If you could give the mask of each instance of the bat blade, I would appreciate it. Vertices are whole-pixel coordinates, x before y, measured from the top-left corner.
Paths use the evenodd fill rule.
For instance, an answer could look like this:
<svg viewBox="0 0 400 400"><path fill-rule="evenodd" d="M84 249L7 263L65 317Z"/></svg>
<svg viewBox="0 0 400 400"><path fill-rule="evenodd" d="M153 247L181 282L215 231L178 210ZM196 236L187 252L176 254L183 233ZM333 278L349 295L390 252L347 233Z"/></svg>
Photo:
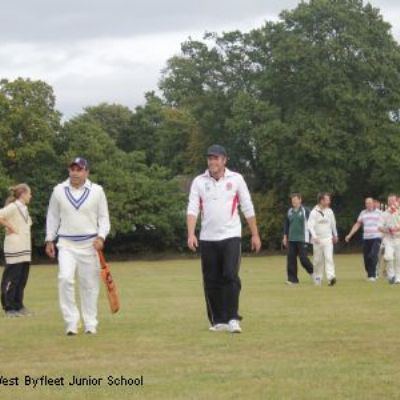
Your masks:
<svg viewBox="0 0 400 400"><path fill-rule="evenodd" d="M108 264L105 259L104 255L102 251L98 251L99 258L101 267L101 277L105 285L107 290L107 294L111 312L114 313L118 312L120 308L119 298L116 286L111 273L110 268Z"/></svg>

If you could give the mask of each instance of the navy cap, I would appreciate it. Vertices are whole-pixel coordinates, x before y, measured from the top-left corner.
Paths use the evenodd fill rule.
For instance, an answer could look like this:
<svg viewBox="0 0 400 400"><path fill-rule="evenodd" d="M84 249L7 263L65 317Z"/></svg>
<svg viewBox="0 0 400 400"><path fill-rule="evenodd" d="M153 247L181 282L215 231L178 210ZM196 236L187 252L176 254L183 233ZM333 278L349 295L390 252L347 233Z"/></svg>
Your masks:
<svg viewBox="0 0 400 400"><path fill-rule="evenodd" d="M227 155L227 153L224 147L220 145L216 144L214 144L209 147L207 151L207 156L222 156L226 157Z"/></svg>
<svg viewBox="0 0 400 400"><path fill-rule="evenodd" d="M83 158L79 157L76 157L69 165L69 167L76 166L77 166L82 169L88 170L89 165L88 164L87 160Z"/></svg>

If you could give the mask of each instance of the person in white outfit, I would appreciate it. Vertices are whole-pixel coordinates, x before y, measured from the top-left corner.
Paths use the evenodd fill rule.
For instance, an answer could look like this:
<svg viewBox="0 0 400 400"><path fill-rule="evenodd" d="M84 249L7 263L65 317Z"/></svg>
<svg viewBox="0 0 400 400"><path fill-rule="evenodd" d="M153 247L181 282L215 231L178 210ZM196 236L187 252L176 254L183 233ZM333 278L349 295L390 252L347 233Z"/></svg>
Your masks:
<svg viewBox="0 0 400 400"><path fill-rule="evenodd" d="M308 222L308 228L311 234L312 238L314 257L313 261L314 267L314 275L315 283L319 286L322 282L324 269L328 281L328 285L332 286L336 284L336 278L335 267L333 257L333 245L338 242L338 237L335 216L330 206L331 202L331 195L327 192L318 194L318 203L311 212Z"/></svg>
<svg viewBox="0 0 400 400"><path fill-rule="evenodd" d="M386 264L386 272L389 283L391 284L395 283L400 285L400 215L398 207L397 196L393 194L388 196L388 208L383 212L378 226L380 231L383 233L383 242L384 252L383 257Z"/></svg>
<svg viewBox="0 0 400 400"><path fill-rule="evenodd" d="M78 272L82 317L86 334L95 334L97 329L97 306L100 284L100 266L97 251L102 249L110 228L108 206L105 194L101 186L91 182L88 178L89 173L88 162L82 158L76 158L69 164L69 178L55 187L51 196L47 215L46 252L49 257L55 258L56 254L55 243L57 239L59 271L58 277L59 299L61 311L65 322L67 336L77 335L80 324L80 313L75 300L75 273Z"/></svg>

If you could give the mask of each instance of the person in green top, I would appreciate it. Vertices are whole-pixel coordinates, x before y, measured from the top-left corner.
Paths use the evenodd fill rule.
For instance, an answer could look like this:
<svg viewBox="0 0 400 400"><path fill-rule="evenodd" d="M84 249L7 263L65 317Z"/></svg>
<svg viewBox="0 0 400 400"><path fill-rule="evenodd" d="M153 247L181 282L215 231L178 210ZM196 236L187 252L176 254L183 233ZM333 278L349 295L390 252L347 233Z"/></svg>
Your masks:
<svg viewBox="0 0 400 400"><path fill-rule="evenodd" d="M284 247L288 248L287 259L287 275L288 277L287 284L299 284L298 273L297 257L299 257L301 264L310 276L313 277L313 266L308 257L308 247L310 236L307 226L307 222L310 212L310 210L302 206L302 196L298 193L293 193L291 196L292 207L288 211L284 226L284 230L283 243Z"/></svg>

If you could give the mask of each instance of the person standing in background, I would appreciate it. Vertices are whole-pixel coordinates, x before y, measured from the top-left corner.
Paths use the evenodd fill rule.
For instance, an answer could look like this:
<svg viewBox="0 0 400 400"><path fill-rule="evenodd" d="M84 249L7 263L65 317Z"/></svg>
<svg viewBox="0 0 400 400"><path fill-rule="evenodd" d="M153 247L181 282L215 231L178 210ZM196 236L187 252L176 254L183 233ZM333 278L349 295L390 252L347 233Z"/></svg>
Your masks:
<svg viewBox="0 0 400 400"><path fill-rule="evenodd" d="M336 278L335 267L333 257L333 247L338 241L338 236L335 215L330 207L331 201L331 196L328 192L318 193L318 203L311 212L308 222L308 227L312 237L314 256L314 267L315 283L319 286L322 282L324 268L329 286L334 286L336 283Z"/></svg>
<svg viewBox="0 0 400 400"><path fill-rule="evenodd" d="M386 271L388 282L391 284L400 284L400 216L398 208L397 197L395 194L389 194L387 202L387 209L382 214L379 224L379 229L383 234L383 239L382 243L384 248L383 258L386 263Z"/></svg>
<svg viewBox="0 0 400 400"><path fill-rule="evenodd" d="M14 317L29 316L33 314L24 306L24 292L28 279L31 260L31 229L32 221L29 214L28 205L32 196L30 187L27 184L23 183L15 186L10 189L10 195L6 201L5 207L0 210L0 224L6 227L6 234L4 242L4 251L6 263L1 282L1 302L7 317Z"/></svg>
<svg viewBox="0 0 400 400"><path fill-rule="evenodd" d="M299 284L297 258L298 256L301 264L308 274L313 278L313 266L307 255L310 238L307 222L311 211L302 205L302 196L298 193L293 193L291 196L292 207L288 211L284 226L283 246L288 248L287 261L287 285Z"/></svg>
<svg viewBox="0 0 400 400"><path fill-rule="evenodd" d="M374 199L370 197L365 199L365 210L361 211L356 223L353 226L349 234L345 237L345 241L348 243L356 232L363 226L363 248L364 264L367 275L367 279L372 282L376 281L378 260L382 239L382 234L379 229L379 225L382 213L376 206Z"/></svg>

